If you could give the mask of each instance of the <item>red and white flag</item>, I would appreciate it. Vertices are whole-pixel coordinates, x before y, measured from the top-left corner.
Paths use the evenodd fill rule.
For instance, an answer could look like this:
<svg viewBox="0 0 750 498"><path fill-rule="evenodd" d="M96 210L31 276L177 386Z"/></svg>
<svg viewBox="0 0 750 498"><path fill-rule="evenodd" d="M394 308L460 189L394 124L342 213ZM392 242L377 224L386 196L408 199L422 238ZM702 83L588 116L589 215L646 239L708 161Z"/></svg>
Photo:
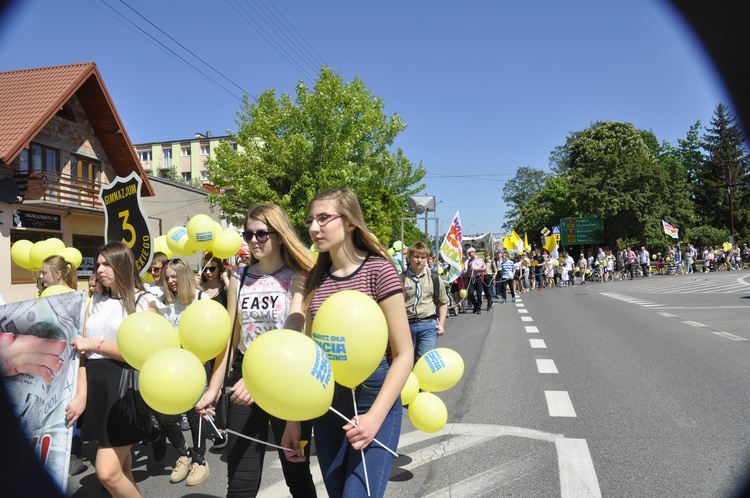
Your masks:
<svg viewBox="0 0 750 498"><path fill-rule="evenodd" d="M678 233L678 229L673 226L665 221L663 219L662 222L664 233L673 238L679 238Z"/></svg>

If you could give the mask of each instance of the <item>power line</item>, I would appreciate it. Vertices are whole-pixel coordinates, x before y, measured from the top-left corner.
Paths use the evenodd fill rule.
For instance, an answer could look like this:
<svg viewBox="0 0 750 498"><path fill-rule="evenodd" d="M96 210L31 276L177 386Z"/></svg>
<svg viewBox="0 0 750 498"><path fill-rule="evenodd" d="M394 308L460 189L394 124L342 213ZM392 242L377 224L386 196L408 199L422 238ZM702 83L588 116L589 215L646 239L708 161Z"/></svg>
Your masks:
<svg viewBox="0 0 750 498"><path fill-rule="evenodd" d="M264 22L297 56L301 62L305 62L309 68L310 68L317 73L319 64L313 60L306 54L301 51L298 43L294 43L296 40L291 39L283 33L278 30L280 29L284 29L282 25L281 27L271 12L267 13L268 9L261 1L257 3L260 8L265 10L262 12L250 5L249 0L244 0L259 16ZM274 17L274 19L269 18Z"/></svg>
<svg viewBox="0 0 750 498"><path fill-rule="evenodd" d="M226 0L232 9L252 28L270 45L285 59L302 74L309 79L314 81L315 77L313 76L291 59L288 53L274 41L269 36L263 28L255 22L249 14L238 3L236 8L230 0Z"/></svg>
<svg viewBox="0 0 750 498"><path fill-rule="evenodd" d="M123 0L118 0L124 5L138 16L171 40L205 65L245 94L246 94L254 99L256 98L249 92L237 84L221 72L186 47L164 31Z"/></svg>
<svg viewBox="0 0 750 498"><path fill-rule="evenodd" d="M322 57L315 50L307 41L296 29L288 20L275 6L271 1L270 6L279 14L286 23L301 39L307 47L309 47L312 52L312 54L305 49L305 51L312 56L314 53L313 59L317 58L321 65L328 65ZM298 38L292 34L295 39Z"/></svg>
<svg viewBox="0 0 750 498"><path fill-rule="evenodd" d="M243 99L235 94L195 66L183 57L157 39L152 35L141 28L134 23L115 9L104 0L102 0L102 3L119 15L129 23L162 47L189 66L194 70L237 99L242 103Z"/></svg>

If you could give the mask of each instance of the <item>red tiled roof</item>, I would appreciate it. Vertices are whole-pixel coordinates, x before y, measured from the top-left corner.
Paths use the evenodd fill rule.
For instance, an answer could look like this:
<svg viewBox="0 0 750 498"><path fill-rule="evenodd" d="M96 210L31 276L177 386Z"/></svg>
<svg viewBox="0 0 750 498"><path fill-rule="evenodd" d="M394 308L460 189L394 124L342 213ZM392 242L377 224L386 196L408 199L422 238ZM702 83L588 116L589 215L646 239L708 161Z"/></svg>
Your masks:
<svg viewBox="0 0 750 498"><path fill-rule="evenodd" d="M69 65L0 72L0 162L10 164L62 107L73 95L77 94L116 174L120 176L126 176L135 170L144 182L142 193L147 196L153 196L153 189L138 158L94 63L82 63Z"/></svg>

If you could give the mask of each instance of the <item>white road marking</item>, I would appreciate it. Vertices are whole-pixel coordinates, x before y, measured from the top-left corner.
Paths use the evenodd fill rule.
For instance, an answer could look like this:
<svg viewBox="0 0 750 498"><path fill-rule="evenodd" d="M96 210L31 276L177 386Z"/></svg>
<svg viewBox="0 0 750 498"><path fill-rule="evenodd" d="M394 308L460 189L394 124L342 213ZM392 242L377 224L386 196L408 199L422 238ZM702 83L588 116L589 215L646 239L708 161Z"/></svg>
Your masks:
<svg viewBox="0 0 750 498"><path fill-rule="evenodd" d="M735 341L746 341L748 340L744 338L724 331L718 332L714 331L713 333L721 337L727 338L727 339Z"/></svg>
<svg viewBox="0 0 750 498"><path fill-rule="evenodd" d="M525 326L525 329L526 333L539 333L538 327L536 326Z"/></svg>
<svg viewBox="0 0 750 498"><path fill-rule="evenodd" d="M670 313L664 312L659 312L658 314L665 317L672 318L677 316L675 315Z"/></svg>
<svg viewBox="0 0 750 498"><path fill-rule="evenodd" d="M530 342L530 346L531 348L540 349L546 349L546 345L544 340L542 339L530 339L529 342Z"/></svg>
<svg viewBox="0 0 750 498"><path fill-rule="evenodd" d="M521 320L525 322L529 322L533 321L533 318L529 316L523 316L525 317L521 317Z"/></svg>
<svg viewBox="0 0 750 498"><path fill-rule="evenodd" d="M536 362L539 373L552 373L556 374L559 373L557 368L554 362L554 360L550 359L537 359Z"/></svg>
<svg viewBox="0 0 750 498"><path fill-rule="evenodd" d="M413 472L420 467L435 462L436 470L440 469L440 459L483 443L491 443L501 437L521 437L554 444L557 455L561 494L562 498L575 498L580 496L597 498L601 496L597 479L586 441L582 439L568 439L561 435L526 428L485 424L448 424L435 434L416 431L401 434L398 453L408 455L412 460L408 463L394 468L394 476L406 472ZM470 497L486 495L495 489L545 467L543 457L537 453L531 453L499 465L493 469L475 475L467 474L465 478L446 488L441 489L425 496L434 497ZM259 498L276 498L289 496L286 481L282 478L276 482L263 488L258 495ZM327 496L316 457L312 456L310 467L319 496ZM419 445L419 449L412 452L408 450L411 445ZM437 439L439 443L424 445L432 439ZM274 464L273 468L281 468Z"/></svg>
<svg viewBox="0 0 750 498"><path fill-rule="evenodd" d="M517 308L523 308L526 306L523 304L517 303L515 304Z"/></svg>
<svg viewBox="0 0 750 498"><path fill-rule="evenodd" d="M584 497L601 498L601 493L598 481L586 440L582 439L566 439L557 444L558 456L558 463L561 478L560 485L562 498L580 498Z"/></svg>
<svg viewBox="0 0 750 498"><path fill-rule="evenodd" d="M549 415L553 417L577 417L568 393L567 391L545 391L545 395L548 407Z"/></svg>
<svg viewBox="0 0 750 498"><path fill-rule="evenodd" d="M516 310L520 313L518 314L528 314L528 311L529 310L520 308Z"/></svg>
<svg viewBox="0 0 750 498"><path fill-rule="evenodd" d="M681 322L694 327L705 327L707 326L703 324L698 322L692 321L683 321Z"/></svg>

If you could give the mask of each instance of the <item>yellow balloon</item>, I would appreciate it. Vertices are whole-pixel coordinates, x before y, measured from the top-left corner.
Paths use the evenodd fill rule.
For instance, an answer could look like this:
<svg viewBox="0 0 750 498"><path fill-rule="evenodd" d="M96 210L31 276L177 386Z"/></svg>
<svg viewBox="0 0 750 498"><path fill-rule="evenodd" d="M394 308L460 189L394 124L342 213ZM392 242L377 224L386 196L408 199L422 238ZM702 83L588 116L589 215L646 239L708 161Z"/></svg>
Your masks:
<svg viewBox="0 0 750 498"><path fill-rule="evenodd" d="M52 245L54 249L56 254L62 255L62 250L66 248L65 244L61 239L52 237L54 238L50 238L46 239L46 242Z"/></svg>
<svg viewBox="0 0 750 498"><path fill-rule="evenodd" d="M309 251L310 251L310 254L313 260L316 261L319 253L318 248L314 245L316 244L311 244Z"/></svg>
<svg viewBox="0 0 750 498"><path fill-rule="evenodd" d="M76 268L80 267L83 258L81 252L77 249L73 247L65 247L60 254L65 260Z"/></svg>
<svg viewBox="0 0 750 498"><path fill-rule="evenodd" d="M167 235L160 235L154 239L154 252L161 252L165 254L168 259L173 259L173 253L167 244Z"/></svg>
<svg viewBox="0 0 750 498"><path fill-rule="evenodd" d="M384 315L378 304L371 298L362 292L351 290L338 291L326 299L320 307L312 323L312 337L328 356L337 383L350 388L355 388L370 376L381 362L388 342L388 326Z"/></svg>
<svg viewBox="0 0 750 498"><path fill-rule="evenodd" d="M654 254L650 257L652 257L652 260L656 260L657 259L657 255L655 254Z"/></svg>
<svg viewBox="0 0 750 498"><path fill-rule="evenodd" d="M462 300L468 296L468 290L466 289L462 289L459 291L459 295Z"/></svg>
<svg viewBox="0 0 750 498"><path fill-rule="evenodd" d="M187 224L187 233L189 238L197 249L205 252L211 250L216 236L216 225L213 219L203 214L199 214L192 217Z"/></svg>
<svg viewBox="0 0 750 498"><path fill-rule="evenodd" d="M27 269L31 269L30 251L34 244L28 240L23 239L15 242L11 249L11 256L14 263L22 268Z"/></svg>
<svg viewBox="0 0 750 498"><path fill-rule="evenodd" d="M530 252L531 250L531 246L527 244L527 245L524 246L524 251L526 252Z"/></svg>
<svg viewBox="0 0 750 498"><path fill-rule="evenodd" d="M188 305L180 318L178 329L180 343L183 348L193 353L204 363L216 357L225 348L230 337L232 324L228 313L222 304L211 299L200 299Z"/></svg>
<svg viewBox="0 0 750 498"><path fill-rule="evenodd" d="M194 253L196 249L193 243L189 240L186 228L177 226L179 227L174 227L168 231L166 238L166 242L169 250L175 255L189 255Z"/></svg>
<svg viewBox="0 0 750 498"><path fill-rule="evenodd" d="M392 248L388 248L387 252L389 256L393 256L394 252L395 252L393 248L391 247Z"/></svg>
<svg viewBox="0 0 750 498"><path fill-rule="evenodd" d="M331 405L334 389L334 382L332 366L321 348L312 340L302 333L293 330L282 329L267 331L252 341L244 357L242 368L243 378L248 391L256 403L267 412L281 419L298 421L316 418L326 413Z"/></svg>
<svg viewBox="0 0 750 498"><path fill-rule="evenodd" d="M242 243L242 238L238 232L232 229L222 231L217 234L212 249L213 256L222 259L233 257L238 253Z"/></svg>
<svg viewBox="0 0 750 498"><path fill-rule="evenodd" d="M68 293L74 290L66 285L53 285L46 288L41 292L40 297L47 297L60 294Z"/></svg>
<svg viewBox="0 0 750 498"><path fill-rule="evenodd" d="M559 260L556 259L552 260L553 267L554 266L559 266L560 264ZM598 265L598 262L597 263Z"/></svg>
<svg viewBox="0 0 750 498"><path fill-rule="evenodd" d="M447 408L441 399L434 394L427 392L420 392L409 406L408 412L410 420L415 427L422 432L431 433L436 432L444 427L447 421Z"/></svg>
<svg viewBox="0 0 750 498"><path fill-rule="evenodd" d="M437 273L440 275L442 275L444 272L443 268L441 266L437 266Z"/></svg>
<svg viewBox="0 0 750 498"><path fill-rule="evenodd" d="M155 352L168 348L180 348L180 343L177 333L171 323L165 318L159 314L147 311L141 311L128 315L118 328L117 337L117 344L120 353L128 364L136 369L141 370L147 359L151 357Z"/></svg>
<svg viewBox="0 0 750 498"><path fill-rule="evenodd" d="M412 403L416 397L419 392L419 382L417 378L412 371L410 372L406 382L401 392L402 405L406 406Z"/></svg>
<svg viewBox="0 0 750 498"><path fill-rule="evenodd" d="M147 272L141 276L141 280L145 283L154 283L155 281L152 274Z"/></svg>
<svg viewBox="0 0 750 498"><path fill-rule="evenodd" d="M539 264L537 260L532 260L531 262L531 266L536 267L534 266L538 266L538 264Z"/></svg>
<svg viewBox="0 0 750 498"><path fill-rule="evenodd" d="M140 371L139 382L139 390L145 402L156 412L168 415L175 415L191 410L203 394L206 383L206 373L203 365L197 357L188 351L178 348L166 348L155 352L144 362Z"/></svg>
<svg viewBox="0 0 750 498"><path fill-rule="evenodd" d="M462 358L458 353L451 349L445 348L437 348L429 351L418 360L413 369L413 372L419 381L420 388L427 391L436 392L440 392L449 389L457 384L463 375L464 371L464 363Z"/></svg>
<svg viewBox="0 0 750 498"><path fill-rule="evenodd" d="M398 240L393 243L392 247L394 250L395 251L401 251L403 248L403 244L401 240Z"/></svg>
<svg viewBox="0 0 750 498"><path fill-rule="evenodd" d="M670 257L666 257L665 260L666 262L670 262L671 260L671 258Z"/></svg>
<svg viewBox="0 0 750 498"><path fill-rule="evenodd" d="M31 269L34 270L40 270L43 262L47 257L55 254L55 250L52 245L45 241L39 241L34 243L30 250L30 254L29 254Z"/></svg>

